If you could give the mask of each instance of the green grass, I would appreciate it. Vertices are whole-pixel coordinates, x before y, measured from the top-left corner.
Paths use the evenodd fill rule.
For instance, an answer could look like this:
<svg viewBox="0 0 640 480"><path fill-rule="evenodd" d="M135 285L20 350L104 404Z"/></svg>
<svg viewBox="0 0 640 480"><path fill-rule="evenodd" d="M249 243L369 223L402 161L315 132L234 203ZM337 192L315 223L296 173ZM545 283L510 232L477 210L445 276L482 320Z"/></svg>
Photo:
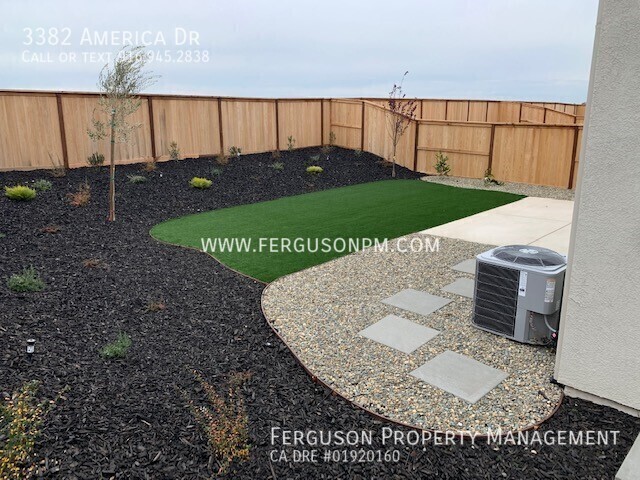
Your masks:
<svg viewBox="0 0 640 480"><path fill-rule="evenodd" d="M132 343L131 338L127 334L123 333L119 333L117 339L113 342L106 345L101 349L101 356L107 359L120 358L124 358L126 355Z"/></svg>
<svg viewBox="0 0 640 480"><path fill-rule="evenodd" d="M349 238L390 239L442 224L521 199L522 196L501 192L464 189L415 180L389 180L346 187L201 213L167 221L155 226L151 231L152 237L165 242L202 250L202 238L222 239L251 238L252 249L258 246L260 238L321 239ZM345 252L269 252L264 251L216 251L214 255L219 261L240 272L266 282L349 253Z"/></svg>

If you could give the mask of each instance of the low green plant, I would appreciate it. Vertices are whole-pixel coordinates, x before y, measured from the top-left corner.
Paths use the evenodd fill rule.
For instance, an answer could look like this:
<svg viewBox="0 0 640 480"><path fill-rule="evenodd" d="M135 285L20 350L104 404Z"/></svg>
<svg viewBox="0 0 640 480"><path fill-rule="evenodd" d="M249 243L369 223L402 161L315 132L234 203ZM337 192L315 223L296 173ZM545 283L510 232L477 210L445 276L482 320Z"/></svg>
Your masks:
<svg viewBox="0 0 640 480"><path fill-rule="evenodd" d="M237 372L230 375L227 382L227 388L224 394L219 393L215 387L205 380L199 372L193 371L194 376L204 392L206 399L206 405L198 405L183 391L182 393L188 403L189 408L196 421L206 435L210 450L214 456L218 465L218 474L224 474L234 460L246 460L249 456L248 416L240 389L243 384L249 380L252 375L248 372Z"/></svg>
<svg viewBox="0 0 640 480"><path fill-rule="evenodd" d="M499 186L504 184L505 183L497 180L496 180L492 173L490 168L488 168L485 172L483 180L484 180L485 187L486 186L497 185Z"/></svg>
<svg viewBox="0 0 640 480"><path fill-rule="evenodd" d="M229 155L232 157L238 157L240 156L242 152L241 148L234 146L233 146L229 148Z"/></svg>
<svg viewBox="0 0 640 480"><path fill-rule="evenodd" d="M213 167L210 172L213 177L217 177L221 175L223 171L222 170L222 169L215 167Z"/></svg>
<svg viewBox="0 0 640 480"><path fill-rule="evenodd" d="M277 159L281 158L281 153L279 150L275 150L271 152L271 157L273 160L277 160Z"/></svg>
<svg viewBox="0 0 640 480"><path fill-rule="evenodd" d="M34 199L37 194L36 190L26 186L21 185L17 185L12 187L5 186L5 196L12 200L21 201L29 201Z"/></svg>
<svg viewBox="0 0 640 480"><path fill-rule="evenodd" d="M200 177L193 177L190 181L189 183L191 187L201 189L206 189L210 188L213 182L210 180L206 178Z"/></svg>
<svg viewBox="0 0 640 480"><path fill-rule="evenodd" d="M148 180L146 176L140 175L127 175L128 180L130 183L137 184L145 183Z"/></svg>
<svg viewBox="0 0 640 480"><path fill-rule="evenodd" d="M320 155L314 155L309 157L309 160L314 163L318 162L320 159Z"/></svg>
<svg viewBox="0 0 640 480"><path fill-rule="evenodd" d="M105 158L104 155L98 152L93 153L87 157L87 163L91 166L97 167L98 166L102 166L104 163Z"/></svg>
<svg viewBox="0 0 640 480"><path fill-rule="evenodd" d="M6 236L6 234L1 232L0 233L0 239L5 238Z"/></svg>
<svg viewBox="0 0 640 480"><path fill-rule="evenodd" d="M177 142L173 141L169 144L168 152L171 160L176 160L180 159L180 151Z"/></svg>
<svg viewBox="0 0 640 480"><path fill-rule="evenodd" d="M45 284L34 267L31 266L27 268L24 268L20 274L14 274L8 279L7 284L9 289L15 292L34 292L41 291L45 288Z"/></svg>
<svg viewBox="0 0 640 480"><path fill-rule="evenodd" d="M285 170L284 169L284 163L280 162L275 162L270 165L274 170L281 171Z"/></svg>
<svg viewBox="0 0 640 480"><path fill-rule="evenodd" d="M56 178L60 178L66 176L66 169L58 154L56 152L54 160L54 156L51 152L47 152L52 166L49 171L52 176Z"/></svg>
<svg viewBox="0 0 640 480"><path fill-rule="evenodd" d="M312 174L319 174L323 172L323 168L319 166L317 166L313 165L315 166L310 166L306 168L307 173Z"/></svg>
<svg viewBox="0 0 640 480"><path fill-rule="evenodd" d="M229 162L229 157L223 154L218 154L217 156L216 154L215 160L218 165L223 166L227 165Z"/></svg>
<svg viewBox="0 0 640 480"><path fill-rule="evenodd" d="M129 349L132 343L131 338L125 333L120 332L115 341L110 343L106 345L101 349L100 353L102 357L107 359L124 358L128 352Z"/></svg>
<svg viewBox="0 0 640 480"><path fill-rule="evenodd" d="M33 182L33 187L36 191L41 192L47 191L51 189L52 187L52 182L48 180L44 179L38 179Z"/></svg>
<svg viewBox="0 0 640 480"><path fill-rule="evenodd" d="M448 163L448 157L441 152L435 154L436 159L436 163L434 167L439 176L447 176L450 172L451 169Z"/></svg>
<svg viewBox="0 0 640 480"><path fill-rule="evenodd" d="M295 147L295 139L294 137L290 135L287 140L287 147L288 151L293 151Z"/></svg>
<svg viewBox="0 0 640 480"><path fill-rule="evenodd" d="M145 161L142 167L142 170L149 173L155 171L157 168L157 160L153 158L152 158Z"/></svg>
<svg viewBox="0 0 640 480"><path fill-rule="evenodd" d="M40 431L45 415L53 406L55 402L40 402L35 398L40 385L38 381L33 380L24 384L9 397L5 397L0 403L0 479L7 480L19 480L33 477L35 465L31 465L35 441Z"/></svg>
<svg viewBox="0 0 640 480"><path fill-rule="evenodd" d="M362 149L355 149L354 152L354 154L356 157L360 157L362 155L363 151Z"/></svg>

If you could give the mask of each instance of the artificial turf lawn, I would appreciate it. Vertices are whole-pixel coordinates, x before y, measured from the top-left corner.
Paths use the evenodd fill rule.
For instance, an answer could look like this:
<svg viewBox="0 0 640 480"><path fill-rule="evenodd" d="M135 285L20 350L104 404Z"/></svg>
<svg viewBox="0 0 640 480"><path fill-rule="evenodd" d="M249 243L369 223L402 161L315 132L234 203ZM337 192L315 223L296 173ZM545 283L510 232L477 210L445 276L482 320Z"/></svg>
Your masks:
<svg viewBox="0 0 640 480"><path fill-rule="evenodd" d="M223 251L219 248L211 254L222 263L240 272L265 282L344 255L351 252L322 251L322 242L317 252L268 252L268 242L264 243L260 252L260 238L290 238L293 251L294 239L313 239L310 246L315 247L315 239L355 238L390 239L439 225L521 199L523 196L501 192L457 188L418 180L388 180L332 189L313 193L282 198L275 200L200 213L166 221L152 228L151 235L161 241L202 250L202 238L234 239L251 238L250 251Z"/></svg>

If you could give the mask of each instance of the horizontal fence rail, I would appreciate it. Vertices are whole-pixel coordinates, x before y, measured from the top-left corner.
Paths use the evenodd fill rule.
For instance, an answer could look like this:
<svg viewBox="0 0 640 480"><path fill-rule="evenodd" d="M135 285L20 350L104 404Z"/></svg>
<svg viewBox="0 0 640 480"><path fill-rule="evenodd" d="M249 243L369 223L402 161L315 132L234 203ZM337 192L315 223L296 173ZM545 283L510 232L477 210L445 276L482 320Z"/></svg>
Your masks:
<svg viewBox="0 0 640 480"><path fill-rule="evenodd" d="M388 131L389 113L386 99L354 99L292 98L282 99L160 95L141 95L141 107L129 120L140 125L129 144L116 144L117 164L169 159L169 144L177 142L182 157L208 156L227 153L231 147L241 148L243 153L255 153L288 148L290 136L296 149L332 143L341 147L366 151L390 160L393 147ZM415 119L411 120L397 147L396 163L412 170L430 174L435 173L435 154L441 152L448 156L452 175L482 179L488 168L498 180L574 188L580 150L584 105L503 101L419 99ZM0 170L26 170L63 166L70 168L86 166L88 156L95 152L107 154L108 139L97 141L90 139L87 133L100 97L95 93L73 92L0 91Z"/></svg>

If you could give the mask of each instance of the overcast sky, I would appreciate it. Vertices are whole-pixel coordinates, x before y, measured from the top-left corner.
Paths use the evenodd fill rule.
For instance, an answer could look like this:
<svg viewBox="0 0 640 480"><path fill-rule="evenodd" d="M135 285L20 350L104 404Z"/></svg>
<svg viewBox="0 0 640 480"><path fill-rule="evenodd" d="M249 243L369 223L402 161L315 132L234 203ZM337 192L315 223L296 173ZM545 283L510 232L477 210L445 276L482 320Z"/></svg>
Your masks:
<svg viewBox="0 0 640 480"><path fill-rule="evenodd" d="M220 0L90 1L1 0L0 57L0 88L95 91L96 78L109 53L116 53L129 35L134 43L145 43L155 58L149 67L161 77L150 92L268 97L386 96L393 83L408 69L404 88L409 97L542 100L583 102L586 98L598 0L373 0L361 1L337 0Z"/></svg>

